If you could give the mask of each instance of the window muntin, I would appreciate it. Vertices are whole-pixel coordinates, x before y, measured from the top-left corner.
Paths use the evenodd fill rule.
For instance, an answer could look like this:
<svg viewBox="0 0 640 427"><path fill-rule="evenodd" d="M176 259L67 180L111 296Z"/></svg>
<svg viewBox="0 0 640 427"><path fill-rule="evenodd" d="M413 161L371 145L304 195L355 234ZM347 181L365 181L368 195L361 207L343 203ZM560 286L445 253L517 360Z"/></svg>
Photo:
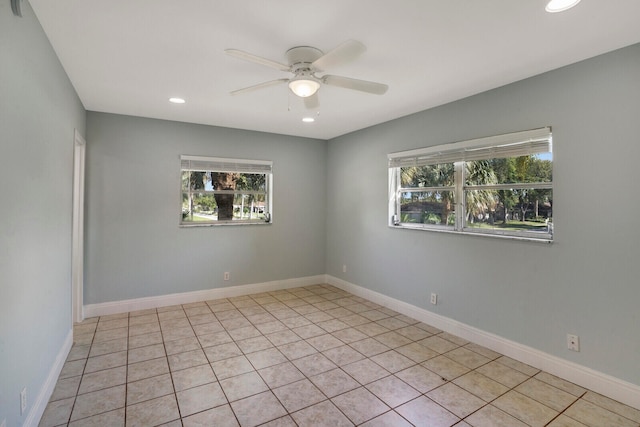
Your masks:
<svg viewBox="0 0 640 427"><path fill-rule="evenodd" d="M553 198L551 137L550 128L534 130L397 153L389 154L390 201L389 206L390 224L399 227L509 236L551 241L553 236L552 208Z"/></svg>
<svg viewBox="0 0 640 427"><path fill-rule="evenodd" d="M272 219L271 208L272 162L266 161L185 156L181 156L181 225L206 225L270 223Z"/></svg>

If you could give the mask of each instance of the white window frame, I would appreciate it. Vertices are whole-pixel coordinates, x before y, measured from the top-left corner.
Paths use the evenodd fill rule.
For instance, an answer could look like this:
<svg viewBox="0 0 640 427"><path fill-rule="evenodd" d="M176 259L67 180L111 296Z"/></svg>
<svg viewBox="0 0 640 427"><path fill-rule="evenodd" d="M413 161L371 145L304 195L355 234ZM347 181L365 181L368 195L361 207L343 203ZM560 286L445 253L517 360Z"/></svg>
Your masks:
<svg viewBox="0 0 640 427"><path fill-rule="evenodd" d="M213 226L269 224L273 222L272 190L273 186L273 162L266 160L256 160L197 156L181 155L180 180L180 213L179 226L184 227L192 227ZM182 185L182 174L186 171L211 172L240 173L265 174L265 191L243 190L194 190L188 189L186 193L215 194L254 195L260 194L265 196L264 209L264 219L238 220L216 220L199 222L183 221L182 211L183 195L185 191Z"/></svg>
<svg viewBox="0 0 640 427"><path fill-rule="evenodd" d="M526 155L545 153L552 153L552 138L551 127L536 129L458 142L388 154L389 176L389 201L388 210L389 226L395 228L413 229L508 238L547 242L553 242L553 224L549 223L545 232L520 230L514 231L469 227L465 227L465 190L549 189L553 191L553 182L545 183L524 183L465 186L465 161L482 160L500 157L516 157ZM454 192L455 210L455 225L450 225L401 222L401 194L407 192L424 192L448 190ZM401 167L435 165L445 163L454 164L454 185L450 187L435 187L401 188Z"/></svg>

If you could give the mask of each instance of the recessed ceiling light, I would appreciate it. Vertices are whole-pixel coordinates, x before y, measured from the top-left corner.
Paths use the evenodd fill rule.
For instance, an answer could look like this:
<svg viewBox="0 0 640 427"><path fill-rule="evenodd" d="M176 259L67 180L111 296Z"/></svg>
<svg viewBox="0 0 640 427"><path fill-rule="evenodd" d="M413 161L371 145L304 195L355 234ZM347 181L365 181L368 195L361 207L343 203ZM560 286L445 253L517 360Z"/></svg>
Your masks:
<svg viewBox="0 0 640 427"><path fill-rule="evenodd" d="M545 9L548 12L552 13L561 12L569 9L577 5L581 0L550 0L547 5Z"/></svg>
<svg viewBox="0 0 640 427"><path fill-rule="evenodd" d="M173 98L169 98L169 102L176 104L184 104L186 102L183 98L171 97Z"/></svg>
<svg viewBox="0 0 640 427"><path fill-rule="evenodd" d="M305 117L301 120L306 123L311 123L315 121L316 120L312 117Z"/></svg>

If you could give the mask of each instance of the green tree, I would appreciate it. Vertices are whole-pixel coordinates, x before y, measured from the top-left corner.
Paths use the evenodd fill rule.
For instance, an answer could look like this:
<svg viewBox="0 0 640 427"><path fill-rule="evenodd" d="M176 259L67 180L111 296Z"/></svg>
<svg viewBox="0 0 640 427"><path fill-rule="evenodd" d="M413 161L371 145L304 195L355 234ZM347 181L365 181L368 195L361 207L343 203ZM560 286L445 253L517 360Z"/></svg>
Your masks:
<svg viewBox="0 0 640 427"><path fill-rule="evenodd" d="M513 158L499 158L497 159L491 159L490 161L498 183L511 183L515 182L516 170L515 162ZM506 224L508 220L508 214L515 204L517 200L514 193L510 190L497 190L496 194L498 198L497 205L502 205L503 215L503 224Z"/></svg>
<svg viewBox="0 0 640 427"><path fill-rule="evenodd" d="M210 172L211 181L214 191L235 191L237 187L237 182L241 174L237 173L219 172ZM233 213L234 193L214 193L214 197L218 208L218 220L233 220Z"/></svg>
<svg viewBox="0 0 640 427"><path fill-rule="evenodd" d="M516 178L518 182L524 183L525 182L533 182L530 180L531 176L529 170L532 160L532 156L521 156L514 159L515 160ZM512 191L514 191L518 199L518 204L521 215L520 221L524 221L529 207L531 203L531 189L517 189Z"/></svg>
<svg viewBox="0 0 640 427"><path fill-rule="evenodd" d="M187 216L193 221L194 206L193 191L204 190L205 186L205 172L193 171L192 172L184 173L183 176L183 185L186 186L187 184L184 180L188 180L188 187L190 191L188 193L188 200L189 212L183 212L183 220Z"/></svg>
<svg viewBox="0 0 640 427"><path fill-rule="evenodd" d="M401 187L450 187L454 185L454 167L453 163L440 164L415 167L407 167L401 169ZM447 224L449 214L454 210L454 205L453 192L447 189L433 191L428 193L412 193L412 201L416 201L420 198L424 198L427 201L436 202L440 207L440 224Z"/></svg>
<svg viewBox="0 0 640 427"><path fill-rule="evenodd" d="M212 211L216 208L216 203L214 197L211 195L204 195L200 197L199 196L197 204L201 207L200 208L205 211Z"/></svg>
<svg viewBox="0 0 640 427"><path fill-rule="evenodd" d="M515 159L516 165L516 175L519 182L539 183L542 182L551 182L552 165L550 160L544 160L533 155L522 156ZM550 201L549 196L551 192L547 189L520 189L514 191L518 199L518 203L522 221L526 220L526 215L531 206L534 210L534 216L538 217L539 205L540 201Z"/></svg>
<svg viewBox="0 0 640 427"><path fill-rule="evenodd" d="M237 181L237 188L242 190L259 191L266 191L266 175L262 174L241 174L240 178ZM252 207L257 200L256 195L251 193L247 195L247 203ZM244 213L249 213L249 218L251 218L252 212L251 208L245 207ZM261 197L262 201L265 200Z"/></svg>
<svg viewBox="0 0 640 427"><path fill-rule="evenodd" d="M474 217L481 213L488 212L494 212L497 202L496 192L492 190L473 190L465 192L466 218L467 222L473 222ZM465 162L465 185L484 185L497 183L497 178L491 161L487 160Z"/></svg>
<svg viewBox="0 0 640 427"><path fill-rule="evenodd" d="M552 162L549 160L544 160L533 156L529 169L529 171L531 182L552 182ZM535 218L539 218L539 207L540 203L552 203L551 191L547 189L533 189L531 192L531 197L534 203L534 214Z"/></svg>
<svg viewBox="0 0 640 427"><path fill-rule="evenodd" d="M240 190L257 191L266 191L266 178L265 174L240 173L218 172L211 172L210 174L212 185L215 191L236 191ZM231 193L213 193L218 207L218 220L229 220L233 219L235 194ZM248 203L255 201L255 194L247 194ZM238 210L241 217L245 212Z"/></svg>

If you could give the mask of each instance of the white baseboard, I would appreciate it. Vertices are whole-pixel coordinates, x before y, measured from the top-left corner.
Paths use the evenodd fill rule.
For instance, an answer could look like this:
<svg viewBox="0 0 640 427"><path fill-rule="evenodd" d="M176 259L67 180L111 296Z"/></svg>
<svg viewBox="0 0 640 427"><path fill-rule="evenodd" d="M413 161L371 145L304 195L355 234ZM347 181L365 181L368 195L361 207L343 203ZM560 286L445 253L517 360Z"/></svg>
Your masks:
<svg viewBox="0 0 640 427"><path fill-rule="evenodd" d="M37 427L44 412L51 396L54 390L60 373L72 347L73 343L73 330L71 329L68 333L62 346L51 368L49 373L34 402L22 427Z"/></svg>
<svg viewBox="0 0 640 427"><path fill-rule="evenodd" d="M208 300L232 297L317 284L327 283L408 316L527 364L633 407L640 409L640 386L636 385L589 368L485 331L441 315L429 311L329 275L313 276L189 292L87 305L83 306L85 317L92 317ZM41 416L53 388L44 401ZM51 387L55 386L56 373Z"/></svg>
<svg viewBox="0 0 640 427"><path fill-rule="evenodd" d="M549 373L635 408L640 409L640 386L625 381L592 369L507 339L452 319L429 311L329 275L326 275L326 282L341 289L433 326L446 332L453 334Z"/></svg>
<svg viewBox="0 0 640 427"><path fill-rule="evenodd" d="M83 312L85 318L156 308L180 304L186 304L195 302L240 296L250 294L326 283L326 275L312 276L252 284L232 286L227 287L149 297L102 303L85 305Z"/></svg>

